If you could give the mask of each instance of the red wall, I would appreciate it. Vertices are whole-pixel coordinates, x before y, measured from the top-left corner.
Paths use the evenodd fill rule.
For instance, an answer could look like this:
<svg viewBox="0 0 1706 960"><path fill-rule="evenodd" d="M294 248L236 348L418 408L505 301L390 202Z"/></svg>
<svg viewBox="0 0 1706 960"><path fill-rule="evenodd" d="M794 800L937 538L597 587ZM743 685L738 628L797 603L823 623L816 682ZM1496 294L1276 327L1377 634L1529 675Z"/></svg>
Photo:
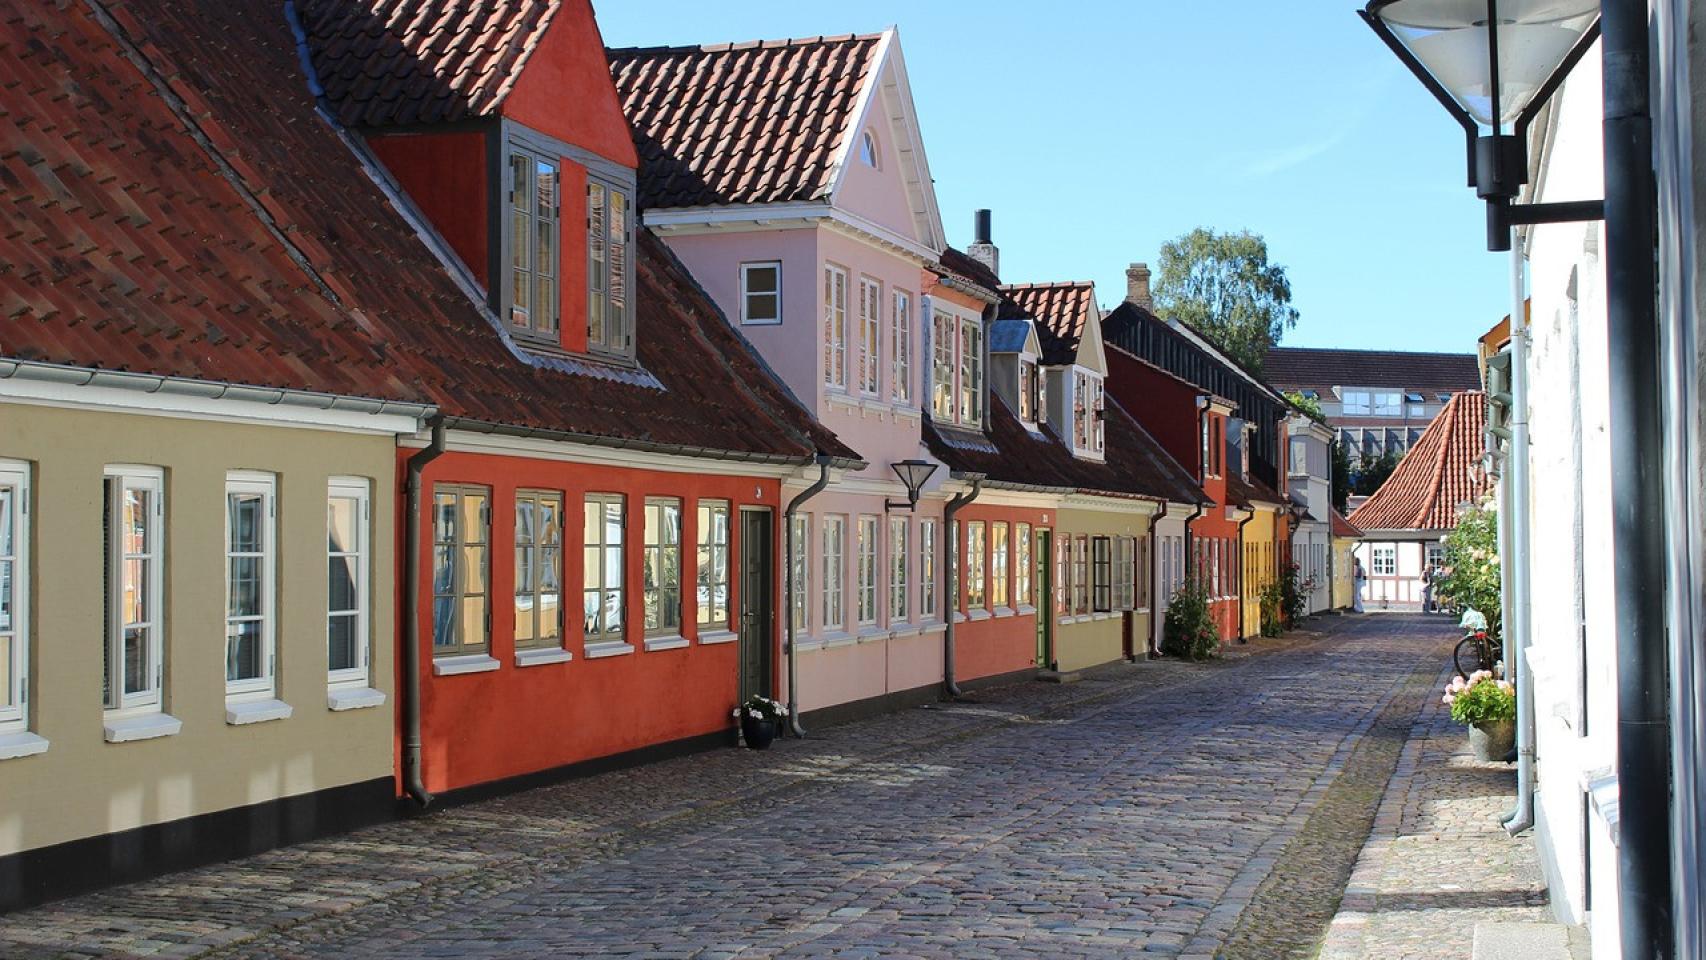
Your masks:
<svg viewBox="0 0 1706 960"><path fill-rule="evenodd" d="M563 141L586 149L619 165L637 169L638 163L630 128L616 94L602 40L589 0L566 0L530 57L501 109L504 116Z"/></svg>
<svg viewBox="0 0 1706 960"><path fill-rule="evenodd" d="M711 497L731 501L731 618L739 608L740 506L769 508L773 517L772 557L778 558L773 610L780 610L780 488L778 480L650 471L502 456L449 453L430 463L424 475L421 549L420 644L425 782L430 791L444 791L727 729L738 695L738 642L699 645L693 608L696 573L696 500ZM435 483L479 484L491 488L490 596L492 605L490 653L500 666L492 672L440 677L432 676L431 492ZM565 646L575 657L568 663L518 667L514 663L514 492L519 488L562 491L565 505L564 558ZM625 584L630 654L591 660L585 659L580 615L583 574L580 503L587 492L626 495ZM673 496L682 499L683 635L693 642L686 648L648 652L643 649L642 551L645 497ZM779 665L780 618L771 618L773 665ZM415 451L399 450L400 470Z"/></svg>
<svg viewBox="0 0 1706 960"><path fill-rule="evenodd" d="M966 619L955 624L956 679L965 681L1017 672L1036 667L1036 613L978 620ZM1013 606L1013 596L1017 583L1017 549L1013 531L1020 522L1031 524L1033 539L1036 530L1052 527L1053 514L1042 510L1014 507L978 505L975 501L955 515L959 522L958 541L954 547L961 558L960 594L955 599L955 609L968 614L966 583L963 573L967 542L967 521L982 521L986 523L984 564L987 584L993 584L993 547L987 524L1004 523L1009 524L1009 607ZM1031 606L1046 613L1051 609L1051 598L1038 596L1039 587L1033 575ZM992 591L986 587L986 600L992 599Z"/></svg>
<svg viewBox="0 0 1706 960"><path fill-rule="evenodd" d="M449 133L385 135L369 138L370 147L481 284L488 285L487 159L485 133L475 131Z"/></svg>
<svg viewBox="0 0 1706 960"><path fill-rule="evenodd" d="M1202 391L1116 349L1106 350L1109 367L1107 387L1121 406L1158 440L1172 457L1195 476L1200 472L1201 446L1197 426L1197 398Z"/></svg>

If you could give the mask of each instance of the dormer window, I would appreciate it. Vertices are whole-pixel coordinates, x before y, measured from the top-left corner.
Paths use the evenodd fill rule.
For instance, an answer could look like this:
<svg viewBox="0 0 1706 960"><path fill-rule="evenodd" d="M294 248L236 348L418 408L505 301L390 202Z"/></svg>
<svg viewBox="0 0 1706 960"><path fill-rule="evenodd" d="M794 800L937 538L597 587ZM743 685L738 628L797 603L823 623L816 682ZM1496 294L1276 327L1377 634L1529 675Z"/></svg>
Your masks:
<svg viewBox="0 0 1706 960"><path fill-rule="evenodd" d="M982 404L984 387L982 357L982 331L980 319L960 318L960 389L959 420L962 425L975 428L981 426Z"/></svg>
<svg viewBox="0 0 1706 960"><path fill-rule="evenodd" d="M587 193L588 307L587 322L589 351L628 357L633 356L632 265L629 251L632 232L630 194L616 185L595 179L588 179Z"/></svg>
<svg viewBox="0 0 1706 960"><path fill-rule="evenodd" d="M981 316L977 314L962 314L938 307L932 311L931 340L931 413L935 422L981 430L986 386L983 352L984 338Z"/></svg>
<svg viewBox="0 0 1706 960"><path fill-rule="evenodd" d="M560 311L557 280L560 244L559 227L559 168L555 161L516 148L510 154L508 168L508 209L510 281L508 321L518 334L555 343L558 336Z"/></svg>
<svg viewBox="0 0 1706 960"><path fill-rule="evenodd" d="M1100 455L1105 451L1105 389L1102 379L1090 373L1080 370L1074 372L1073 391L1073 439L1076 452Z"/></svg>
<svg viewBox="0 0 1706 960"><path fill-rule="evenodd" d="M868 130L861 134L859 153L860 162L867 167L875 169L879 167L879 154L877 142L874 133Z"/></svg>
<svg viewBox="0 0 1706 960"><path fill-rule="evenodd" d="M1037 364L1031 360L1021 359L1019 366L1019 408L1020 418L1026 425L1035 425L1038 421L1039 412L1042 408L1038 394L1042 381Z"/></svg>

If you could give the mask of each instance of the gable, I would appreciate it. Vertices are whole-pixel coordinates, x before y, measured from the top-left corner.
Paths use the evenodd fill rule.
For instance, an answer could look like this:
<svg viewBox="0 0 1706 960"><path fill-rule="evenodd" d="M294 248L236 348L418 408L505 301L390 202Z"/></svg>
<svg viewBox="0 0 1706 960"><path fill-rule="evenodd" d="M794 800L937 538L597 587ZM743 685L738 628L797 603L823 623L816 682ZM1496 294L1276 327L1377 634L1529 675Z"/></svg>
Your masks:
<svg viewBox="0 0 1706 960"><path fill-rule="evenodd" d="M592 152L623 167L636 168L639 162L628 123L610 76L602 40L589 0L561 0L562 4L517 75L510 93L502 104L502 115L540 132Z"/></svg>
<svg viewBox="0 0 1706 960"><path fill-rule="evenodd" d="M1084 319L1075 358L1075 364L1105 377L1107 373L1107 360L1101 332L1100 311L1092 294L1086 307L1088 314Z"/></svg>
<svg viewBox="0 0 1706 960"><path fill-rule="evenodd" d="M875 67L866 77L855 108L840 136L840 144L831 173L830 201L836 208L886 228L936 252L942 250L946 243L896 29L891 28L883 34L874 53ZM875 139L878 164L874 168L863 161L864 139L868 132Z"/></svg>

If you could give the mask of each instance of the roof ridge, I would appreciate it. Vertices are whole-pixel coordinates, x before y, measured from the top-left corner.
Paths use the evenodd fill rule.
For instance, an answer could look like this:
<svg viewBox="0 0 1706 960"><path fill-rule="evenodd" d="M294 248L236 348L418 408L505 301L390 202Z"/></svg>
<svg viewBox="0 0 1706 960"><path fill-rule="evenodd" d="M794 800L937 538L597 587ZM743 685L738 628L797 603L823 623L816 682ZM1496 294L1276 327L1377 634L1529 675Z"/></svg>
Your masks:
<svg viewBox="0 0 1706 960"><path fill-rule="evenodd" d="M1268 353L1307 353L1348 354L1356 353L1378 355L1429 356L1459 358L1474 358L1475 354L1469 352L1443 351L1394 350L1368 348L1304 347L1289 347L1276 345L1269 348Z"/></svg>
<svg viewBox="0 0 1706 960"><path fill-rule="evenodd" d="M1059 281L1047 281L1020 283L1005 283L1000 286L1000 291L1012 291L1036 289L1048 289L1086 287L1094 287L1095 281L1091 280L1061 280Z"/></svg>
<svg viewBox="0 0 1706 960"><path fill-rule="evenodd" d="M1418 526L1425 520L1434 499L1438 497L1446 465L1450 455L1450 444L1447 437L1442 433L1436 440L1436 450L1426 498L1418 507L1413 522ZM1454 396L1440 416L1451 416L1455 422L1458 413L1458 399ZM1455 430L1456 423L1446 423L1446 430Z"/></svg>
<svg viewBox="0 0 1706 960"><path fill-rule="evenodd" d="M794 48L820 44L827 45L880 40L886 31L880 31L875 33L824 35L790 38L763 39L707 44L661 45L617 47L605 47L606 57L626 56L703 53L723 53Z"/></svg>

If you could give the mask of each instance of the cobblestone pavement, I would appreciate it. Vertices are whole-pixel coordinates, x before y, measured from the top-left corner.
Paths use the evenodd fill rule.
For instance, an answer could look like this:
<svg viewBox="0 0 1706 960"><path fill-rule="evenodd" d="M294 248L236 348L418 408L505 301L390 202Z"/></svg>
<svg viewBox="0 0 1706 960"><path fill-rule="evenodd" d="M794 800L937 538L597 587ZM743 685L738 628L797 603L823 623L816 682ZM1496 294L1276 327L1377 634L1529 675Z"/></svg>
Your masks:
<svg viewBox="0 0 1706 960"><path fill-rule="evenodd" d="M1327 619L1278 641L1257 641L1215 664L1149 663L1100 667L1075 686L1025 683L979 692L974 700L820 730L765 752L727 750L601 775L0 917L0 958L71 957L341 958L898 956L987 958L1056 956L1311 957L1318 946L1399 753L1405 728L1434 694L1432 681L1452 639L1440 620L1392 616Z"/></svg>
<svg viewBox="0 0 1706 960"><path fill-rule="evenodd" d="M1463 728L1453 723L1437 695L1452 675L1449 667L1438 676L1432 697L1417 716L1365 847L1361 853L1319 960L1460 960L1469 956L1475 926L1482 923L1548 923L1553 922L1532 833L1511 839L1497 821L1512 807L1516 785L1514 765L1474 761ZM1587 956L1583 931L1569 931L1576 956Z"/></svg>

